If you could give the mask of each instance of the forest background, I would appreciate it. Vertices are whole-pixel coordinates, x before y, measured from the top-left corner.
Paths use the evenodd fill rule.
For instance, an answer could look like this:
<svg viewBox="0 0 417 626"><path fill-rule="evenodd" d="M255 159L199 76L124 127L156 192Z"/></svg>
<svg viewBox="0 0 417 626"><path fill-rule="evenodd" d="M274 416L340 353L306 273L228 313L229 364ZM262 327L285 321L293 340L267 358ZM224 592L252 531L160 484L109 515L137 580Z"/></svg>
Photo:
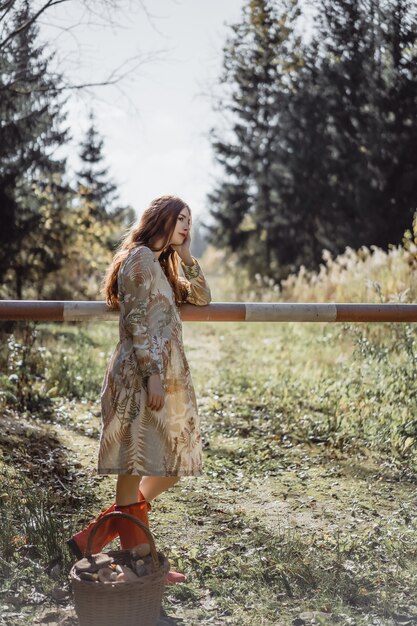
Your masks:
<svg viewBox="0 0 417 626"><path fill-rule="evenodd" d="M330 486L319 476L313 450L324 450L323 470L337 464L342 505L352 507L345 465L361 467L354 480L355 514L366 527L349 531L335 502L331 527L318 528L309 520L297 536L291 527L275 528L269 541L250 507L238 496L236 507L221 524L231 532L218 537L210 524L191 553L179 529L175 548L168 520L156 526L173 559L196 575L185 590L172 591L167 603L173 624L211 618L214 623L250 623L261 613L264 625L280 623L416 624L416 531L412 487L417 467L416 400L417 350L413 325L316 325L256 326L209 324L186 332L203 417L206 421L208 476L220 502L225 468L251 493L253 476L271 487L260 500L279 516L276 506L295 488L301 508L307 505L300 486L314 483L316 507L321 487L328 498ZM244 3L240 21L232 25L225 45L217 128L207 129L214 156L223 173L207 195L207 216L194 227L192 253L200 258L216 300L281 301L414 302L416 294L417 96L417 6L408 0L315 0L308 4L313 26L308 39L302 31L304 3L293 0L253 0ZM65 108L74 85L53 66L54 51L40 41L38 21L56 3L11 0L0 2L0 259L0 297L22 299L99 299L102 275L123 233L137 217L134 207L119 205L116 186L106 165L105 146L92 109L89 130L79 148L81 169L72 172L65 158L54 156L70 137ZM4 625L47 619L38 607L70 606L66 577L71 560L62 539L96 508L95 500L109 498L110 486L93 478L91 453L74 452L74 444L91 450L98 433L97 399L104 367L116 337L104 324L84 327L3 323L0 368L3 432L0 441L3 477L0 513L3 530L0 567ZM180 496L193 502L192 522L197 530L207 502L199 504L187 483ZM86 9L117 8L117 1L86 2ZM242 518L252 539L247 553L241 546ZM210 345L212 364L205 366L200 342ZM175 494L163 501L175 522ZM263 548L268 550L254 568L250 559ZM75 624L70 608L58 618ZM226 561L225 549L234 554L235 562ZM396 483L396 499L387 488ZM369 489L380 498L371 503ZM380 523L371 525L375 510Z"/></svg>

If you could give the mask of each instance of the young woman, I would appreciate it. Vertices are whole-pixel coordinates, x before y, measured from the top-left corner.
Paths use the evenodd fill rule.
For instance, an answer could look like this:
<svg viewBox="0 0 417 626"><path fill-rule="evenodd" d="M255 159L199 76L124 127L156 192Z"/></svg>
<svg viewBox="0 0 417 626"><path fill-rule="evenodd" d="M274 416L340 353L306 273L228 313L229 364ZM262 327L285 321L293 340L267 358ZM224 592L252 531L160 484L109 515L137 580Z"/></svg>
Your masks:
<svg viewBox="0 0 417 626"><path fill-rule="evenodd" d="M115 255L105 278L104 289L107 304L112 308L120 308L119 327L120 339L107 366L101 393L102 425L98 458L98 474L118 474L115 503L84 529L69 539L68 544L79 557L83 554L89 534L98 520L108 512L120 510L134 515L147 525L152 500L180 480L180 476L197 476L202 474L202 444L195 392L183 345L180 306L186 302L196 305L207 305L211 300L210 290L198 261L190 253L191 212L187 204L175 196L163 196L153 200L142 216L139 223L131 228ZM144 532L125 519L109 521L101 526L95 536L93 553L98 552L110 541L119 535L122 549L148 542ZM168 572L167 583L183 582L186 576L176 572ZM178 259L186 278L178 276Z"/></svg>

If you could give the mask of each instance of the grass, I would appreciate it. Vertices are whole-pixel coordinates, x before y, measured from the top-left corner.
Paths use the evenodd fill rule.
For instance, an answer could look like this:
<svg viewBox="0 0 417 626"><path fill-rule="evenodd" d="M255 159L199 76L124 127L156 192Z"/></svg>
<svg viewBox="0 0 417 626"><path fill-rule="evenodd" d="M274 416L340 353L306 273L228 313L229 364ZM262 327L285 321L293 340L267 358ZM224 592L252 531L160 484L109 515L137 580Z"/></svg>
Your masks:
<svg viewBox="0 0 417 626"><path fill-rule="evenodd" d="M415 377L417 357L412 324L334 324L184 323L184 340L198 399L204 444L204 476L186 478L155 500L149 520L158 546L188 578L186 584L167 588L164 596L165 624L299 625L314 624L392 625L417 623L417 536L415 484L417 470ZM0 544L0 623L14 626L41 623L46 611L56 611L67 624L76 624L67 578L72 559L66 550L64 538L111 500L114 492L114 477L97 478L93 473L99 428L98 393L108 358L117 340L117 326L110 323L82 325L39 325L32 351L33 359L42 359L43 367L31 370L29 353L24 369L9 357L19 380L32 375L31 395L19 397L16 380L4 384L16 402L4 393L0 447L0 510L2 529ZM212 278L214 300L231 300L230 274ZM295 281L300 299L311 288L305 275ZM278 293L263 286L264 298L272 300ZM39 399L49 398L47 413Z"/></svg>
<svg viewBox="0 0 417 626"><path fill-rule="evenodd" d="M200 588L209 589L210 602L199 594L201 610L194 615L195 623L207 617L206 604L215 623L270 624L291 624L299 615L316 611L323 623L392 624L406 614L412 621L417 615L413 592L416 586L416 530L413 482L415 465L384 451L389 445L381 446L359 429L341 437L341 419L337 414L341 375L337 367L331 382L327 377L321 397L316 392L320 379L317 369L329 375L329 357L323 353L317 360L308 348L313 329L307 329L297 344L290 329L280 325L271 335L271 328L260 325L235 326L232 338L220 324L217 345L211 328L186 326L186 341L193 345L210 337L209 360L217 356L211 379L207 380L206 367L196 358L192 369L201 403L206 442L206 476L197 482L201 485L200 494L192 478L176 497L166 494L179 519L186 510L185 526L189 535L194 530L197 555L192 559L188 556L192 547L186 543L174 552L174 563L183 565L193 576L190 597L184 598L182 588L172 592L172 608L178 595L187 606L199 605L195 596ZM302 344L305 357L302 368L291 366ZM160 527L169 543L173 520L168 519ZM271 361L278 345L280 356L271 372ZM318 343L327 331L316 327ZM179 500L185 505L178 510ZM311 441L320 439L320 445Z"/></svg>

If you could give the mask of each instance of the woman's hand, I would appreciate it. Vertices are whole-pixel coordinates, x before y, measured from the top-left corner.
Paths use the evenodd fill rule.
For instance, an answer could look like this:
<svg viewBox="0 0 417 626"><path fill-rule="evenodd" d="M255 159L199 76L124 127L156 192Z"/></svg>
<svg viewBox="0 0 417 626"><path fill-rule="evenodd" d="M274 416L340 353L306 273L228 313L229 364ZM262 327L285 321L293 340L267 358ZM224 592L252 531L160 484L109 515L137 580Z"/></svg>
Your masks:
<svg viewBox="0 0 417 626"><path fill-rule="evenodd" d="M147 385L148 397L147 406L152 410L159 410L163 407L165 399L165 390L162 384L161 378L159 374L153 374L149 376Z"/></svg>
<svg viewBox="0 0 417 626"><path fill-rule="evenodd" d="M187 235L182 244L176 245L171 244L171 246L178 254L186 265L193 266L193 260L190 251L190 247L191 241L190 232L188 232Z"/></svg>

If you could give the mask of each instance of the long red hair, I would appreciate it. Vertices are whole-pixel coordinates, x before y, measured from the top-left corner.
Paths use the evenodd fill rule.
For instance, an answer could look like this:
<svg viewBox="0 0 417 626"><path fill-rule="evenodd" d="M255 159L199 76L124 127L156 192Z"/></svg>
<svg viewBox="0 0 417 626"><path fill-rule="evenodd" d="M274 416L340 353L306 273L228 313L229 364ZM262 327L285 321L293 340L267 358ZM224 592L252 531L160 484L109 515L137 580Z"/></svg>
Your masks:
<svg viewBox="0 0 417 626"><path fill-rule="evenodd" d="M145 245L154 251L162 251L159 257L159 261L166 276L173 289L175 300L178 306L185 301L187 293L187 283L178 273L178 253L168 244L174 231L178 216L182 209L187 208L191 215L191 211L188 205L177 196L167 195L155 198L141 216L139 223L133 224L121 242L105 275L102 286L102 292L109 307L116 310L119 305L117 279L119 268L131 250L139 245ZM158 239L162 239L162 248L155 247Z"/></svg>

